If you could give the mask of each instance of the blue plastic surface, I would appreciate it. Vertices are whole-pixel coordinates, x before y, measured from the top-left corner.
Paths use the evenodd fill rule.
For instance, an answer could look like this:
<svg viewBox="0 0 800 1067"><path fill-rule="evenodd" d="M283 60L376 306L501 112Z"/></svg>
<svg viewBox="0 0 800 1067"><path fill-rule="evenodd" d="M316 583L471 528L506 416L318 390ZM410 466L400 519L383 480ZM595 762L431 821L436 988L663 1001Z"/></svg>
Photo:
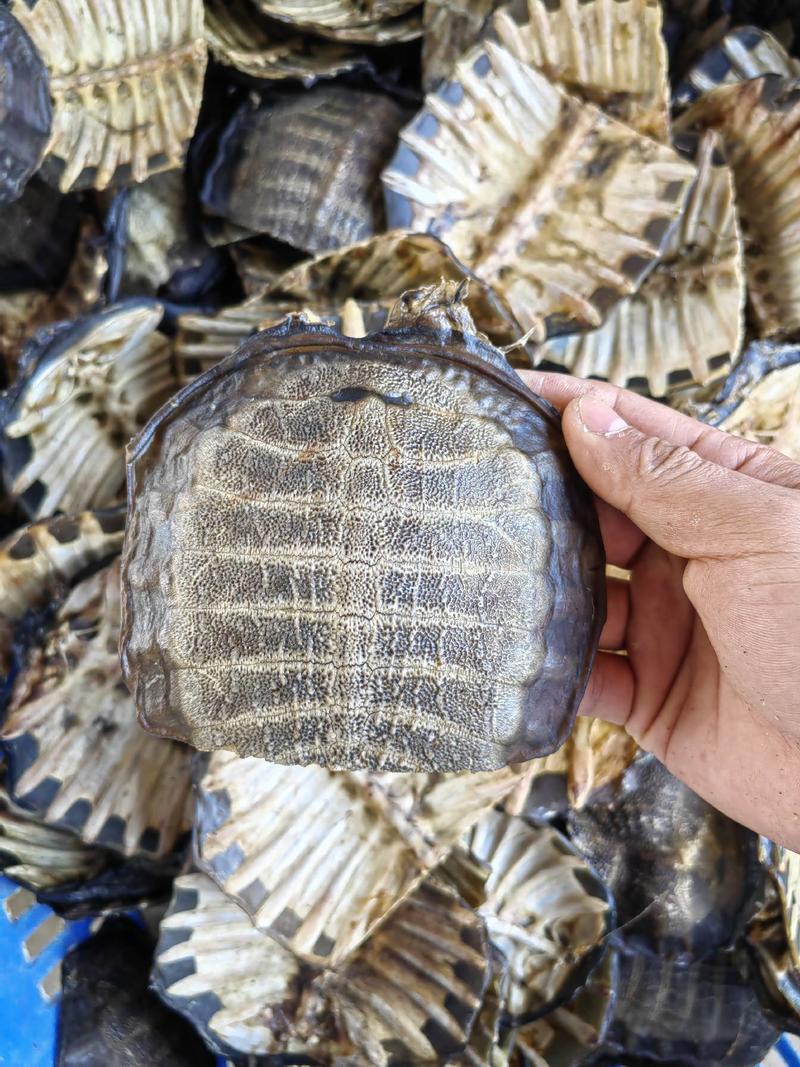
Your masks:
<svg viewBox="0 0 800 1067"><path fill-rule="evenodd" d="M0 1066L5 1067L52 1067L55 1055L58 1017L57 999L48 995L48 975L54 981L53 971L73 946L89 935L90 920L65 922L57 917L50 908L35 902L9 880L0 875ZM17 914L13 921L10 913Z"/></svg>

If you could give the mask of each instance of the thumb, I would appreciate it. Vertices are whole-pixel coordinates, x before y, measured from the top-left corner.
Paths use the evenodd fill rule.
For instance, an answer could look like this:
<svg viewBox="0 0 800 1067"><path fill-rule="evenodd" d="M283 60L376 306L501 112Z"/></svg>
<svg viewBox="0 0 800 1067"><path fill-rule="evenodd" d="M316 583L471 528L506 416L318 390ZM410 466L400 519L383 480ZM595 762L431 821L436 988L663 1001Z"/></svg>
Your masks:
<svg viewBox="0 0 800 1067"><path fill-rule="evenodd" d="M800 517L800 492L751 477L709 461L687 447L645 434L625 421L615 409L590 393L568 403L563 416L563 432L576 469L597 495L629 517L644 534L667 551L684 558L719 558L763 552L793 539Z"/></svg>

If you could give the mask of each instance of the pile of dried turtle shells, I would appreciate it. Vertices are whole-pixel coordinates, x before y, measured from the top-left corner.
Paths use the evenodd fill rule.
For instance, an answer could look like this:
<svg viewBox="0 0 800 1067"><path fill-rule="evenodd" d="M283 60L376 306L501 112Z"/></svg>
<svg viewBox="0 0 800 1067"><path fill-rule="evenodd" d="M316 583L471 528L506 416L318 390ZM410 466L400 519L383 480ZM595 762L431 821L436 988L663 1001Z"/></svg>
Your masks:
<svg viewBox="0 0 800 1067"><path fill-rule="evenodd" d="M443 284L463 296L476 329L502 366L553 368L624 385L800 459L800 156L800 18L794 4L672 0L381 0L366 6L350 0L9 0L0 6L0 235L0 870L64 916L110 916L64 964L59 1063L241 1063L393 1066L414 1063L549 1067L652 1062L743 1067L758 1063L782 1029L800 1033L800 860L718 814L609 724L580 719L557 752L497 769L460 772L341 770L283 762L222 750L219 736L203 752L142 730L116 654L122 624L119 557L125 531L126 445L165 420L180 388L202 389L225 359L262 329L305 331L361 352L386 326L403 329L404 294ZM458 338L467 320L454 312L446 327ZM135 928L116 914L135 910L144 918Z"/></svg>

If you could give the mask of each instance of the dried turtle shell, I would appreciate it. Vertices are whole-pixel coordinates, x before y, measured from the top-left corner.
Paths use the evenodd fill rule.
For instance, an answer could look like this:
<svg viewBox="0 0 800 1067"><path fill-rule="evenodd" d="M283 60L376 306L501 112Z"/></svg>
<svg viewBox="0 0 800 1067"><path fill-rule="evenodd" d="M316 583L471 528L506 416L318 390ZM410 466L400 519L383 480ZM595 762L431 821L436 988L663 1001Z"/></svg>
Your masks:
<svg viewBox="0 0 800 1067"><path fill-rule="evenodd" d="M763 906L747 928L747 943L754 957L758 973L757 983L763 1006L784 1030L800 1034L800 855L764 838L760 838L760 858L770 875L770 886Z"/></svg>
<svg viewBox="0 0 800 1067"><path fill-rule="evenodd" d="M626 771L613 794L578 811L569 812L569 837L610 889L618 905L619 935L626 945L649 955L660 953L677 959L700 958L730 946L742 931L753 910L753 901L764 885L764 876L757 860L757 836L723 815L671 775L652 755L639 757Z"/></svg>
<svg viewBox="0 0 800 1067"><path fill-rule="evenodd" d="M475 857L491 868L485 886L486 900L477 911L485 917L491 941L509 963L508 984L504 1000L504 1011L516 1023L544 1014L570 998L585 980L602 955L614 910L607 891L582 859L559 833L548 826L532 826L522 819L494 809L483 815L466 837L465 843Z"/></svg>
<svg viewBox="0 0 800 1067"><path fill-rule="evenodd" d="M662 9L660 0L564 0L555 4L548 0L515 0L498 11L492 21L492 29L499 42L521 62L537 68L550 80L602 108L604 112L624 121L644 135L663 141L669 138L669 92L667 76L667 52L662 33Z"/></svg>
<svg viewBox="0 0 800 1067"><path fill-rule="evenodd" d="M178 878L171 908L162 922L153 981L165 1002L192 1020L215 1050L226 1055L280 1055L326 1063L348 1053L379 1067L394 1063L442 1062L440 1057L463 1050L481 1006L490 971L486 936L482 921L447 888L431 879L419 887L340 971L316 975L291 953L254 927L244 912L201 873Z"/></svg>
<svg viewBox="0 0 800 1067"><path fill-rule="evenodd" d="M718 952L706 959L683 961L657 955L619 953L617 979L612 1008L606 1021L601 1048L616 1062L620 1054L645 1058L647 1062L680 1063L681 1067L708 1067L712 1064L728 1067L748 1067L760 1063L779 1035L760 1007L750 978L734 952Z"/></svg>
<svg viewBox="0 0 800 1067"><path fill-rule="evenodd" d="M463 832L512 788L519 775L509 769L484 774L445 776L344 774L317 767L287 767L256 758L240 759L227 752L214 753L199 784L195 842L197 864L249 913L256 926L304 959L318 966L338 966L453 848Z"/></svg>
<svg viewBox="0 0 800 1067"><path fill-rule="evenodd" d="M115 504L122 494L124 482L123 450L128 440L176 387L169 339L156 332L164 311L161 305L142 301L120 305L74 323L66 322L41 330L22 357L20 378L0 403L1 447L7 488L32 517L46 516L59 509L67 513Z"/></svg>
<svg viewBox="0 0 800 1067"><path fill-rule="evenodd" d="M449 889L429 877L370 938L340 971L327 974L322 984L354 1045L362 1050L373 1067L387 1067L399 1063L438 1063L464 1050L479 1014L491 975L489 945L483 921Z"/></svg>
<svg viewBox="0 0 800 1067"><path fill-rule="evenodd" d="M255 0L256 5L263 14L302 29L340 40L361 41L365 43L386 44L412 39L420 34L419 22L413 11L419 0L372 0L367 4L352 0Z"/></svg>
<svg viewBox="0 0 800 1067"><path fill-rule="evenodd" d="M511 1050L507 1061L514 1067L529 1065L533 1067L579 1067L597 1063L596 1053L613 1004L618 978L617 954L609 952L581 990L565 1005L556 1008L541 1018L513 1030L506 1041Z"/></svg>
<svg viewBox="0 0 800 1067"><path fill-rule="evenodd" d="M368 64L368 60L355 49L335 42L323 41L293 31L286 26L260 16L247 0L205 0L205 30L208 47L216 59L247 77L269 82L295 78L308 88L319 79L332 77Z"/></svg>
<svg viewBox="0 0 800 1067"><path fill-rule="evenodd" d="M777 449L800 463L800 347L761 340L749 346L739 362L715 393L685 398L676 405L694 417L732 433Z"/></svg>
<svg viewBox="0 0 800 1067"><path fill-rule="evenodd" d="M470 283L466 302L477 329L497 345L514 344L522 331L488 286L478 280L452 256L447 247L432 235L391 232L319 256L289 269L270 282L265 290L242 303L210 315L189 312L179 316L175 352L182 380L188 380L231 354L236 346L253 332L276 324L293 311L330 322L345 335L357 337L382 329L396 299L413 286L435 285L443 279Z"/></svg>
<svg viewBox="0 0 800 1067"><path fill-rule="evenodd" d="M64 596L74 579L89 567L110 559L121 549L125 523L125 510L121 508L109 511L87 512L73 516L60 516L23 527L0 544L0 682L9 671L16 625L30 613L47 608L52 601Z"/></svg>
<svg viewBox="0 0 800 1067"><path fill-rule="evenodd" d="M151 173L180 166L198 116L207 57L203 31L203 0L190 0L156 5L116 0L46 0L11 0L10 9L28 32L49 68L49 84L54 106L53 128L45 168L63 191L142 181Z"/></svg>
<svg viewBox="0 0 800 1067"><path fill-rule="evenodd" d="M425 0L423 11L423 48L422 52L423 88L427 91L434 91L451 73L458 59L478 41L490 14L498 7L501 0Z"/></svg>
<svg viewBox="0 0 800 1067"><path fill-rule="evenodd" d="M18 377L19 365L25 346L43 327L59 321L79 318L97 309L102 301L109 270L106 242L100 235L97 225L92 218L85 218L82 223L73 260L62 283L56 291L26 290L0 297L0 354L5 362L8 376L12 382Z"/></svg>
<svg viewBox="0 0 800 1067"><path fill-rule="evenodd" d="M553 337L534 351L534 365L555 364L578 376L600 378L659 397L690 383L704 385L723 374L738 354L744 337L745 288L742 241L737 220L732 172L720 154L718 135L709 132L685 147L691 148L699 169L679 223L664 245L661 259L636 292L613 307L603 325L591 332Z"/></svg>
<svg viewBox="0 0 800 1067"><path fill-rule="evenodd" d="M775 74L790 77L800 75L800 62L789 55L777 39L764 30L754 26L739 26L728 33L698 60L675 91L674 103L679 106L685 106L692 103L702 95L722 85L730 85L749 80L767 74Z"/></svg>
<svg viewBox="0 0 800 1067"><path fill-rule="evenodd" d="M49 94L47 73L42 57L22 24L11 14L6 6L0 6L0 53L3 75L0 85L0 205L13 201L21 195L26 184L39 166L50 137L52 121L52 110Z"/></svg>
<svg viewBox="0 0 800 1067"><path fill-rule="evenodd" d="M92 1065L115 1067L137 1064L153 1067L213 1067L215 1060L192 1027L164 1005L149 987L151 948L147 935L129 918L108 919L98 932L70 952L63 961L63 989L61 1001L57 1067L88 1067Z"/></svg>
<svg viewBox="0 0 800 1067"><path fill-rule="evenodd" d="M78 881L86 881L99 872L107 862L104 850L87 846L72 832L43 825L22 809L12 804L4 792L0 792L0 869L6 877L35 891Z"/></svg>
<svg viewBox="0 0 800 1067"><path fill-rule="evenodd" d="M554 412L525 388L498 351L478 338L453 282L401 298L384 333L361 339L346 338L328 327L289 322L248 340L232 357L195 380L150 423L129 452L129 523L124 557L125 617L121 649L126 676L147 730L189 741L202 751L223 748L289 763L388 770L488 770L555 750L568 734L588 676L604 614L603 552L590 496L574 472Z"/></svg>
<svg viewBox="0 0 800 1067"><path fill-rule="evenodd" d="M790 337L800 332L800 279L796 267L800 253L800 240L796 223L800 198L800 81L769 75L718 89L701 97L676 123L676 129L713 128L721 134L727 159L733 170L745 246L745 264L750 312L759 337Z"/></svg>
<svg viewBox="0 0 800 1067"><path fill-rule="evenodd" d="M233 1057L307 1051L303 1046L309 1040L306 1025L311 1022L318 1041L330 1037L323 1028L326 1004L320 1008L308 994L307 969L294 954L257 929L242 908L222 892L206 874L194 873L176 878L171 905L161 922L151 983L167 1005L189 1019L216 1053Z"/></svg>
<svg viewBox="0 0 800 1067"><path fill-rule="evenodd" d="M599 325L618 298L635 291L655 261L679 215L695 168L678 154L570 96L500 46L490 42L469 52L457 65L453 79L427 99L423 109L401 135L401 145L383 177L389 226L430 232L446 241L456 256L497 291L525 330L536 328L539 341L546 335Z"/></svg>
<svg viewBox="0 0 800 1067"><path fill-rule="evenodd" d="M190 750L174 742L164 742L146 735L136 724L133 702L122 680L117 650L119 635L119 568L117 562L74 586L42 638L34 642L15 681L0 734L0 742L8 760L7 788L13 800L37 814L44 822L76 831L86 843L100 844L130 855L160 860L172 852L179 837L190 830L192 814Z"/></svg>
<svg viewBox="0 0 800 1067"><path fill-rule="evenodd" d="M249 100L240 106L221 135L218 151L204 179L201 196L206 209L253 232L266 234L308 252L322 251L365 239L384 227L378 175L389 158L407 113L386 95L324 83L300 95L283 96L256 105Z"/></svg>
<svg viewBox="0 0 800 1067"><path fill-rule="evenodd" d="M0 247L0 291L12 292L27 288L52 289L62 282L72 260L81 222L80 204L77 196L64 196L36 175L26 186L20 197L0 208L0 225L3 235L3 241Z"/></svg>

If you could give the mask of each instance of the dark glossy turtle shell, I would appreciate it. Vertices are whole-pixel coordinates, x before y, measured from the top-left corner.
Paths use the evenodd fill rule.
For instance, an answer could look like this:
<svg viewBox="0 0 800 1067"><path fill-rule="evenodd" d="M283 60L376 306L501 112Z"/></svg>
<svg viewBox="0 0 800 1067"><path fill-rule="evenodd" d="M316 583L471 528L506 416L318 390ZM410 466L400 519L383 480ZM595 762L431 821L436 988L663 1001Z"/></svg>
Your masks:
<svg viewBox="0 0 800 1067"><path fill-rule="evenodd" d="M225 749L289 764L319 763L332 768L431 771L488 770L550 752L565 740L585 686L604 617L604 562L592 500L570 462L554 410L527 390L500 353L477 336L412 324L357 339L294 318L248 339L231 357L202 375L159 412L130 447L128 472L129 520L123 559L123 667L146 730L188 741L200 750Z"/></svg>

